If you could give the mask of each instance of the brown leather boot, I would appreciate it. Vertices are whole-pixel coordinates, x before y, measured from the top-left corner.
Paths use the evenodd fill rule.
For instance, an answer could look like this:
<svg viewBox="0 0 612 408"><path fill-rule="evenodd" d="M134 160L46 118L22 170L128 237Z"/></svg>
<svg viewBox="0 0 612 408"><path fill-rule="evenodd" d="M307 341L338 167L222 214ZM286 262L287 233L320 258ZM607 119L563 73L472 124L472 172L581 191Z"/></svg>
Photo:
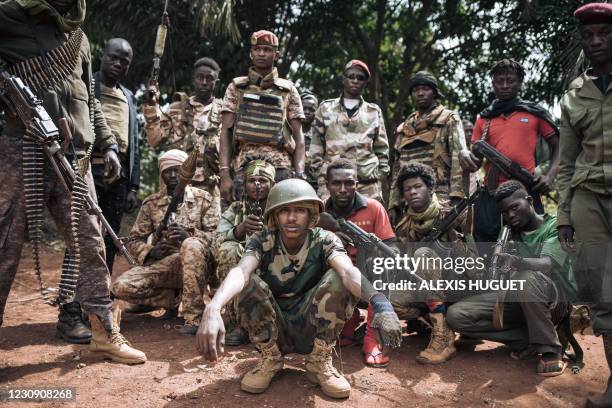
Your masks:
<svg viewBox="0 0 612 408"><path fill-rule="evenodd" d="M608 384L604 393L587 399L587 404L585 405L589 408L612 408L612 374L611 374L608 380ZM612 373L612 333L607 333L602 335L605 354L609 368Z"/></svg>
<svg viewBox="0 0 612 408"><path fill-rule="evenodd" d="M416 361L422 364L439 364L448 361L456 355L456 350L454 346L454 340L455 336L454 332L450 329L446 323L444 314L440 313L430 313L429 317L433 326L428 347L424 350L416 357Z"/></svg>
<svg viewBox="0 0 612 408"><path fill-rule="evenodd" d="M143 363L147 360L146 356L143 352L133 348L120 332L120 320L121 312L119 308L115 307L113 311L113 328L111 332L108 332L103 325L98 316L91 314L90 317L92 332L92 336L89 350L95 353L100 353L104 356L114 361L126 364L139 364Z"/></svg>
<svg viewBox="0 0 612 408"><path fill-rule="evenodd" d="M241 389L246 392L258 394L267 390L275 374L283 368L284 364L284 359L274 339L265 343L259 343L255 345L261 353L261 357L256 367L244 375L241 382Z"/></svg>
<svg viewBox="0 0 612 408"><path fill-rule="evenodd" d="M315 339L313 349L311 353L307 355L305 360L306 376L310 381L319 384L323 392L328 396L334 398L347 398L351 390L351 384L338 371L333 365L332 358L334 343L329 344L324 341L319 339Z"/></svg>

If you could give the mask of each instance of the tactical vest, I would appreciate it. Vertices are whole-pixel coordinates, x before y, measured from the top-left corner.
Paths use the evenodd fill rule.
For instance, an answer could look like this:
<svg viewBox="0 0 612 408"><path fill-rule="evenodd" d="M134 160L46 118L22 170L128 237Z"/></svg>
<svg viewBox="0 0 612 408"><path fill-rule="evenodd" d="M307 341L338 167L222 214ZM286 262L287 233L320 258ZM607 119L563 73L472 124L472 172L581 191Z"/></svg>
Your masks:
<svg viewBox="0 0 612 408"><path fill-rule="evenodd" d="M234 129L234 139L238 144L249 143L257 143L269 145L284 146L290 151L292 139L288 134L286 127L286 113L292 82L278 78L274 81L274 85L264 90L250 82L247 77L240 77L233 80L238 94L238 109Z"/></svg>
<svg viewBox="0 0 612 408"><path fill-rule="evenodd" d="M446 126L453 113L452 111L442 108L441 112L426 122L419 125L415 122L406 121L397 128L397 133L398 141L396 149L399 156L399 160L401 164L406 164L411 161L415 161L432 167L436 175L436 193L442 194L443 198L448 195L449 191L448 183L450 176L451 159L448 155L450 140L440 140L439 135L443 127Z"/></svg>

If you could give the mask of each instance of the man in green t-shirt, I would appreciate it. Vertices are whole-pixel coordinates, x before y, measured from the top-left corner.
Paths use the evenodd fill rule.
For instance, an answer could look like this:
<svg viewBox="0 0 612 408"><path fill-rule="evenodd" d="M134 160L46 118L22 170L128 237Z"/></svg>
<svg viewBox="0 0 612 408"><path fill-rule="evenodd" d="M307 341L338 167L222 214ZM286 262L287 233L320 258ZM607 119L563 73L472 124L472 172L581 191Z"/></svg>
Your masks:
<svg viewBox="0 0 612 408"><path fill-rule="evenodd" d="M540 355L540 359L537 366L537 373L543 376L556 376L562 374L567 364L563 361L561 347L552 317L551 307L555 302L560 305L575 298L576 294L576 284L572 274L569 257L561 248L556 228L556 216L538 215L533 207L533 199L519 181L511 180L500 185L495 194L495 199L506 223L511 229L513 241L517 242L518 254L502 254L499 264L509 267L511 280L524 280L523 290L506 292L503 313L503 324L501 329L495 328L493 324L494 307L498 298L498 292L486 292L469 297L451 306L447 313L447 323L454 330L471 338L484 339L506 343L513 351L511 356L516 359L525 359Z"/></svg>
<svg viewBox="0 0 612 408"><path fill-rule="evenodd" d="M339 238L333 233L316 227L323 204L310 184L300 179L288 179L278 183L270 190L264 215L265 227L246 242L245 252L237 266L231 269L205 311L196 340L199 351L209 360L217 361L218 351L223 352L225 330L220 311L233 297L237 296L237 311L239 322L247 331L251 340L262 354L259 364L244 376L241 383L242 390L252 393L262 393L268 388L274 375L283 368L284 355L292 352L306 354L305 365L307 378L320 385L325 394L334 398L344 398L349 396L351 385L332 365L332 354L335 341L347 320L351 317L357 298L371 303L374 314L371 326L379 331L384 344L393 347L399 346L401 339L401 326L392 306L383 294L376 292L370 283L351 262Z"/></svg>

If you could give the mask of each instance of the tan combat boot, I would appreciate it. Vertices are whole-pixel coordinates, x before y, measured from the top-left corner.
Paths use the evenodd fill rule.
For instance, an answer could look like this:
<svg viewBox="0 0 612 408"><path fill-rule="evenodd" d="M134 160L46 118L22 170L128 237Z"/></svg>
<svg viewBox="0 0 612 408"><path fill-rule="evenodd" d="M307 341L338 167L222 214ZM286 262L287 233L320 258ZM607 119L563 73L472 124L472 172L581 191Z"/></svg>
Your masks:
<svg viewBox="0 0 612 408"><path fill-rule="evenodd" d="M261 357L256 367L244 375L241 382L241 389L246 392L257 394L262 393L267 390L274 375L284 367L284 359L277 345L275 340L265 343L259 343L255 345L261 353Z"/></svg>
<svg viewBox="0 0 612 408"><path fill-rule="evenodd" d="M433 326L428 347L424 350L416 357L416 361L422 364L439 364L448 361L456 355L456 350L454 346L455 333L447 326L444 314L440 313L430 313L429 317Z"/></svg>
<svg viewBox="0 0 612 408"><path fill-rule="evenodd" d="M351 386L347 380L341 375L333 365L332 360L332 353L334 344L329 344L319 339L315 339L313 349L311 353L307 355L305 360L306 376L309 380L320 385L324 393L328 396L334 398L347 398L351 390Z"/></svg>
<svg viewBox="0 0 612 408"><path fill-rule="evenodd" d="M121 312L119 308L115 307L113 313L113 330L109 333L104 327L98 316L90 314L91 327L92 331L92 338L90 344L90 351L96 353L100 353L116 362L127 364L139 364L143 363L147 360L146 356L143 352L133 348L120 332L120 316Z"/></svg>

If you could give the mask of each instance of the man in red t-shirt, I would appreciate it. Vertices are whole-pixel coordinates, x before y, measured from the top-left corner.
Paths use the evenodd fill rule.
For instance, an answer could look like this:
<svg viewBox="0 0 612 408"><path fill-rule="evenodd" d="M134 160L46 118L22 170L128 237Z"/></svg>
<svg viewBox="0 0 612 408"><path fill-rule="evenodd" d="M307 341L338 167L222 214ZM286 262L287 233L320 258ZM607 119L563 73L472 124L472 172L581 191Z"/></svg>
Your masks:
<svg viewBox="0 0 612 408"><path fill-rule="evenodd" d="M537 183L530 193L534 199L534 206L537 212L544 213L539 195L551 192L559 164L559 130L550 114L538 104L523 100L518 96L525 74L524 68L516 61L505 59L495 64L490 71L492 86L496 99L479 116L475 124L471 139L472 143L482 139L506 156L533 174L536 165L535 156L538 137L542 137L546 141L551 153L551 163L547 173L538 177ZM475 205L474 237L477 242L492 242L496 240L501 228L501 216L493 196L498 185L507 180L491 163L485 163L485 185ZM463 150L459 156L462 167L472 172L478 171L482 162L468 150Z"/></svg>
<svg viewBox="0 0 612 408"><path fill-rule="evenodd" d="M372 233L385 242L394 246L397 241L386 211L382 204L361 194L356 191L358 182L356 165L346 159L339 159L328 165L326 177L327 186L330 196L325 203L325 212L337 219L343 218L354 223L368 233ZM366 365L377 367L386 367L390 358L382 353L382 346L376 335L376 331L370 327L372 312L369 306L368 311L368 318L363 346L364 357ZM353 316L346 324L341 334L340 344L345 346L353 343L355 330L359 324L359 312L356 308ZM353 263L359 267L357 260L358 256L358 247L346 244L346 238L339 234Z"/></svg>

